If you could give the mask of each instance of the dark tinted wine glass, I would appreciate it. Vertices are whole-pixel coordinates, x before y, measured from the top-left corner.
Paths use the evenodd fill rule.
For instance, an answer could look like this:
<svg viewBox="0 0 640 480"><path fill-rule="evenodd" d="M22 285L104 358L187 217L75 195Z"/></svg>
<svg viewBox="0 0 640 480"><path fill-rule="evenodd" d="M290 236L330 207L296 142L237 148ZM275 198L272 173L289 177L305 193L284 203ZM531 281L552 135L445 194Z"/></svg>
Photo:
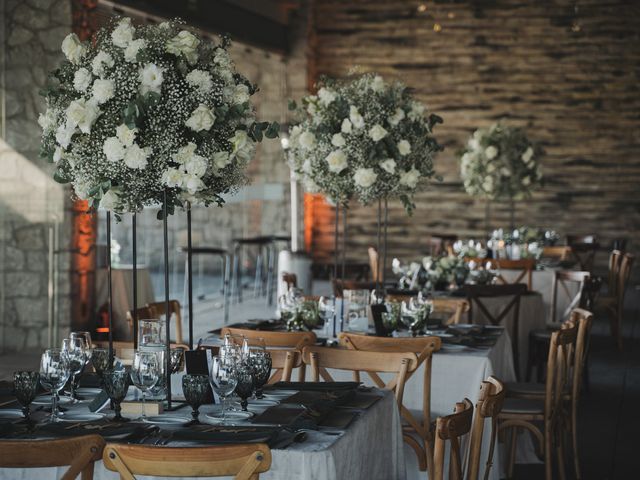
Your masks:
<svg viewBox="0 0 640 480"><path fill-rule="evenodd" d="M193 419L191 423L196 424L200 423L198 418L199 416L199 408L206 400L209 389L209 375L192 375L188 374L183 376L182 381L183 391L186 401L192 408L192 417Z"/></svg>
<svg viewBox="0 0 640 480"><path fill-rule="evenodd" d="M39 372L29 371L19 371L14 373L14 393L22 408L22 411L26 421L30 424L30 405L35 398L37 394L40 378Z"/></svg>
<svg viewBox="0 0 640 480"><path fill-rule="evenodd" d="M236 395L241 398L241 406L243 411L247 411L248 399L252 394L254 389L253 370L249 364L243 363L238 366L237 373L237 384L235 390Z"/></svg>
<svg viewBox="0 0 640 480"><path fill-rule="evenodd" d="M121 403L126 396L130 383L130 375L124 370L109 370L102 373L102 377L104 384L105 390L107 394L112 402L115 414L113 421L118 422L125 422L130 420L121 416Z"/></svg>

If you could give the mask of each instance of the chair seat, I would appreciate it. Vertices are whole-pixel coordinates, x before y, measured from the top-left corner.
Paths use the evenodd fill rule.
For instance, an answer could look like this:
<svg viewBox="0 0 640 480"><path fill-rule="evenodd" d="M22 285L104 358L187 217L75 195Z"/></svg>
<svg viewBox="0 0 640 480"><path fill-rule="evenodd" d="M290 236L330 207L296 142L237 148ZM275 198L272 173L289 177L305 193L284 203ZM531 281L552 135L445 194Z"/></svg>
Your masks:
<svg viewBox="0 0 640 480"><path fill-rule="evenodd" d="M514 398L506 397L501 413L504 414L544 414L544 404L542 400L538 400Z"/></svg>
<svg viewBox="0 0 640 480"><path fill-rule="evenodd" d="M516 396L520 395L535 396L539 396L543 398L545 394L545 386L543 383L521 382L508 382L506 385L507 396ZM565 397L571 393L569 386L565 385L563 388L563 394Z"/></svg>

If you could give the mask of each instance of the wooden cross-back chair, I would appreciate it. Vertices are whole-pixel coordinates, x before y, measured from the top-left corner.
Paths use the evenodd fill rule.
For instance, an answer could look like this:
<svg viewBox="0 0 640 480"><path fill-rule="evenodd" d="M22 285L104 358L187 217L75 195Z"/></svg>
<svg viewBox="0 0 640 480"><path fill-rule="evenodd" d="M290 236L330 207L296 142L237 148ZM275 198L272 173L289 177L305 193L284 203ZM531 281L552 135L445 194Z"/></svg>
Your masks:
<svg viewBox="0 0 640 480"><path fill-rule="evenodd" d="M635 257L628 253L622 254L618 252L619 258L619 264L616 269L614 276L610 281L609 289L614 292L605 296L601 296L596 303L596 307L600 308L606 311L609 317L611 334L619 350L622 350L623 345L622 340L622 326L624 307L624 300L628 282Z"/></svg>
<svg viewBox="0 0 640 480"><path fill-rule="evenodd" d="M596 235L567 235L567 245L571 247L571 251L573 256L580 266L580 270L592 272L596 253L599 247Z"/></svg>
<svg viewBox="0 0 640 480"><path fill-rule="evenodd" d="M165 310L166 306L164 301L158 302L148 303L147 306L150 310L152 314L152 318L159 318L164 316L167 321L174 320L170 330L175 331L176 343L184 343L182 325L181 306L178 300L169 300L169 307L170 315L167 317Z"/></svg>
<svg viewBox="0 0 640 480"><path fill-rule="evenodd" d="M436 480L444 480L446 442L448 441L450 445L449 460L449 479L454 480L463 480L463 474L461 444L462 437L468 434L471 428L473 415L473 405L471 401L465 398L462 402L457 402L453 414L437 418L435 432L435 443L434 454L435 474L433 478Z"/></svg>
<svg viewBox="0 0 640 480"><path fill-rule="evenodd" d="M512 478L518 429L528 430L533 436L537 442L536 446L539 454L544 457L545 467L545 480L553 480L553 449L555 448L561 479L565 479L564 470L563 412L564 393L566 389L575 350L578 328L570 322L566 322L562 329L552 333L548 357L546 379L543 398L535 400L524 398L514 398L508 397L505 401L502 411L499 415L499 431L511 429L511 441L507 472L507 478ZM543 423L543 431L538 427L539 423Z"/></svg>
<svg viewBox="0 0 640 480"><path fill-rule="evenodd" d="M432 315L438 317L441 315L449 315L443 324L450 325L462 323L463 315L469 312L470 308L469 302L464 298L446 298L437 297L430 299L433 305ZM391 301L404 301L408 302L411 298L411 295L393 294L388 294L385 298Z"/></svg>
<svg viewBox="0 0 640 480"><path fill-rule="evenodd" d="M497 270L496 281L500 284L513 284L526 283L528 290L532 291L532 273L535 269L536 265L536 259L521 259L517 260L503 259L491 259L486 262L490 264L490 268ZM501 270L510 270L519 272L518 276L511 282L502 275Z"/></svg>
<svg viewBox="0 0 640 480"><path fill-rule="evenodd" d="M359 372L388 373L395 373L394 378L381 387L394 391L398 406L402 405L405 383L408 375L418 367L418 358L414 353L376 352L358 351L325 347L309 346L303 349L303 362L311 367L312 381L317 382L321 379L330 382L334 381L327 369L345 370L353 372L355 380L359 379Z"/></svg>
<svg viewBox="0 0 640 480"><path fill-rule="evenodd" d="M560 246L547 246L543 247L543 251L541 257L546 258L552 259L560 261L565 261L570 259L572 255L571 247L566 245Z"/></svg>
<svg viewBox="0 0 640 480"><path fill-rule="evenodd" d="M521 296L527 292L527 286L523 284L509 284L505 285L466 285L463 287L470 305L469 316L471 323L479 323L474 314L475 307L489 323L493 325L498 325L503 324L507 326L507 321L509 314L513 320L513 328L510 333L512 340L512 347L516 374L519 378L519 324L520 304ZM496 297L510 297L509 301L505 304L497 315L493 315L484 302L488 299Z"/></svg>
<svg viewBox="0 0 640 480"><path fill-rule="evenodd" d="M413 413L402 404L399 405L404 422L403 429L403 439L414 451L418 457L419 467L422 471L427 470L431 479L433 475L433 442L430 404L431 406L431 387L432 355L441 348L441 338L435 337L395 338L370 336L343 332L339 335L341 344L352 350L375 352L411 352L417 354L418 366L424 363L423 376L423 389L421 418L417 418ZM379 388L386 385L376 372L368 371L368 375ZM358 381L360 380L359 371L353 374ZM406 381L414 374L409 372Z"/></svg>
<svg viewBox="0 0 640 480"><path fill-rule="evenodd" d="M143 320L156 319L159 317L154 316L152 311L148 306L144 306L136 309L135 311L137 315L137 320ZM134 310L128 310L125 315L131 335L133 336L134 320Z"/></svg>
<svg viewBox="0 0 640 480"><path fill-rule="evenodd" d="M122 480L135 480L137 475L168 477L216 477L233 475L236 480L258 480L259 474L268 471L271 466L271 452L268 446L260 443L236 445L223 445L207 447L167 448L143 445L123 444L114 444L110 443L104 448L103 459L105 467L109 470L118 472Z"/></svg>
<svg viewBox="0 0 640 480"><path fill-rule="evenodd" d="M220 334L222 339L227 334L242 336L250 340L263 339L266 347L271 349L282 348L294 349L302 351L303 347L317 344L317 336L312 332L281 332L254 330L226 327L222 329ZM298 373L298 381L305 381L306 371L306 365L300 362Z"/></svg>
<svg viewBox="0 0 640 480"><path fill-rule="evenodd" d="M503 383L494 376L490 376L487 380L482 382L479 397L476 405L469 449L469 459L466 480L477 480L479 477L481 452L484 429L486 419L491 419L490 445L485 464L484 480L488 480L491 468L493 464L493 458L498 428L497 422L498 416L502 409L506 393Z"/></svg>
<svg viewBox="0 0 640 480"><path fill-rule="evenodd" d="M52 440L12 441L0 441L0 468L33 468L70 466L62 476L61 480L75 480L79 474L82 480L93 480L94 462L101 459L105 442L100 435L86 435L78 437Z"/></svg>
<svg viewBox="0 0 640 480"><path fill-rule="evenodd" d="M282 280L286 285L286 291L288 291L292 288L297 288L297 277L296 273L282 272Z"/></svg>

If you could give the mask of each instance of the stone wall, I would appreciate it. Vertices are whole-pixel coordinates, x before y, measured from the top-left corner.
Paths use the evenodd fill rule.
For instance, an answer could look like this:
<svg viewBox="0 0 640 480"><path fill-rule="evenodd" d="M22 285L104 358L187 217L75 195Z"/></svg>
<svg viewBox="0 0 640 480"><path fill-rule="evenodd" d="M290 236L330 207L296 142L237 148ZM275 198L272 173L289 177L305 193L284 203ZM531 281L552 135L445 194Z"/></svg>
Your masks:
<svg viewBox="0 0 640 480"><path fill-rule="evenodd" d="M2 139L0 143L0 352L33 348L42 348L48 345L48 259L50 233L58 233L58 246L68 248L70 241L70 222L65 216L67 194L62 187L51 180L49 167L38 158L40 130L36 120L43 104L37 92L44 84L47 72L59 62L61 55L59 47L71 24L70 0L6 0L0 3L2 67L5 89L3 98L5 115L2 121ZM60 255L57 259L61 267L59 274L57 304L61 330L68 329L70 318L70 285L69 258Z"/></svg>
<svg viewBox="0 0 640 480"><path fill-rule="evenodd" d="M354 66L363 71L376 71L386 77L401 79L415 91L416 96L444 118L444 125L437 128L437 138L446 148L435 164L445 180L418 197L414 217L407 217L398 203L392 203L390 213L390 256L415 257L427 250L425 236L436 233L484 237L484 202L467 196L462 188L456 154L473 130L502 119L525 130L547 151L542 163L547 184L528 201L517 205L516 224L555 228L561 235L596 233L606 246L613 238L628 238L630 251L638 253L637 237L640 232L639 93L640 49L637 2L620 0L603 3L595 0L544 2L525 2L518 0L479 2L445 0L434 2L371 0L316 0L315 5L315 39L313 56L317 75L345 76ZM376 209L356 207L349 214L349 251L359 260L366 260L366 246L375 241ZM313 228L312 247L317 256L331 256L332 214L325 208ZM508 226L508 206L494 205L491 221L493 227ZM597 262L604 267L607 254L601 253Z"/></svg>

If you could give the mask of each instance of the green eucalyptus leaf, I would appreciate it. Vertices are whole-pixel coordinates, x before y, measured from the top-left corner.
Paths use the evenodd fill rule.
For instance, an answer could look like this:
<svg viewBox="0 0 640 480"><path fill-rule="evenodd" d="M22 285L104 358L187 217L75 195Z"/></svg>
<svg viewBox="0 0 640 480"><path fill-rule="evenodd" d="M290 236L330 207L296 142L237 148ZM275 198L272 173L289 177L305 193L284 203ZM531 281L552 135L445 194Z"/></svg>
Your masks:
<svg viewBox="0 0 640 480"><path fill-rule="evenodd" d="M59 169L57 169L54 173L53 177L55 182L62 184L66 184L70 182L71 180L66 174Z"/></svg>

